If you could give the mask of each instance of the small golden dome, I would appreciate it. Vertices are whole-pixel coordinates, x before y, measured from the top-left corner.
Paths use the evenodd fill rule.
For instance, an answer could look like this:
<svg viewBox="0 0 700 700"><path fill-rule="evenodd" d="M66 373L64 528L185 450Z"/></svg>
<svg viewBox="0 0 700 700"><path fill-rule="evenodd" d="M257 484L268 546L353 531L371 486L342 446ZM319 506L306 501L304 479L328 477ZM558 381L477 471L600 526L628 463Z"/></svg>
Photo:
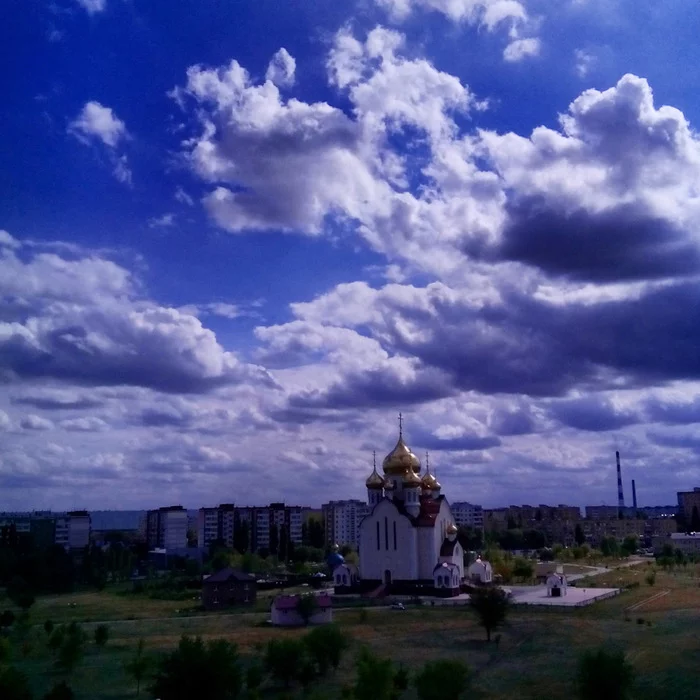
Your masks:
<svg viewBox="0 0 700 700"><path fill-rule="evenodd" d="M451 535L456 535L458 532L458 527L453 523L451 523L447 526L446 530L446 534Z"/></svg>
<svg viewBox="0 0 700 700"><path fill-rule="evenodd" d="M383 462L383 470L385 474L392 475L403 475L410 471L416 473L420 473L420 462L416 455L412 453L403 440L401 435L395 447L386 457Z"/></svg>
<svg viewBox="0 0 700 700"><path fill-rule="evenodd" d="M420 478L414 471L410 470L405 474L403 476L403 485L406 487L420 487L422 482Z"/></svg>
<svg viewBox="0 0 700 700"><path fill-rule="evenodd" d="M380 489L384 488L385 482L382 476L379 475L375 468L367 479L366 482L366 487L369 489Z"/></svg>
<svg viewBox="0 0 700 700"><path fill-rule="evenodd" d="M441 484L437 480L435 476L430 470L429 454L430 453L426 452L426 473L421 480L422 486L425 490L441 490Z"/></svg>

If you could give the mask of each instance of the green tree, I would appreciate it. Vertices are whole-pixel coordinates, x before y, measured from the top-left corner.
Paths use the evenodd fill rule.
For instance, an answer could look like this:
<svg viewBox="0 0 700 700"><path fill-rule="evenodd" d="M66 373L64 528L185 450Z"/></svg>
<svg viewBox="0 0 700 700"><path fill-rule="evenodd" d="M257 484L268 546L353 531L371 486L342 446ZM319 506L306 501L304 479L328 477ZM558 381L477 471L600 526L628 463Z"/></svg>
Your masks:
<svg viewBox="0 0 700 700"><path fill-rule="evenodd" d="M522 557L517 557L515 560L512 572L514 577L524 580L528 580L532 578L534 574L534 567L532 562Z"/></svg>
<svg viewBox="0 0 700 700"><path fill-rule="evenodd" d="M109 639L109 627L105 624L100 624L95 628L94 633L94 640L96 645L100 647L104 647Z"/></svg>
<svg viewBox="0 0 700 700"><path fill-rule="evenodd" d="M43 628L48 638L49 637L50 637L53 631L55 626L52 620L48 619L44 622Z"/></svg>
<svg viewBox="0 0 700 700"><path fill-rule="evenodd" d="M61 647L63 643L65 636L66 628L62 625L53 630L50 635L47 644L52 653L56 654Z"/></svg>
<svg viewBox="0 0 700 700"><path fill-rule="evenodd" d="M485 628L488 642L491 638L491 632L504 622L509 608L509 601L506 593L500 588L493 586L492 587L480 588L474 589L470 595L470 605L476 614L481 625Z"/></svg>
<svg viewBox="0 0 700 700"><path fill-rule="evenodd" d="M249 691L257 691L261 685L264 678L263 668L261 666L257 661L247 667L246 672L246 689Z"/></svg>
<svg viewBox="0 0 700 700"><path fill-rule="evenodd" d="M0 628L6 628L10 627L14 624L16 617L13 611L9 610L4 610L0 615Z"/></svg>
<svg viewBox="0 0 700 700"><path fill-rule="evenodd" d="M634 681L634 668L626 661L623 651L610 651L603 649L585 651L580 661L577 678L578 682L579 696L581 700L625 700L628 696Z"/></svg>
<svg viewBox="0 0 700 700"><path fill-rule="evenodd" d="M349 647L348 639L337 625L333 624L316 627L303 638L311 660L315 664L319 674L324 676L330 668L337 669L342 658L343 653Z"/></svg>
<svg viewBox="0 0 700 700"><path fill-rule="evenodd" d="M223 639L211 641L206 644L198 637L194 639L183 635L177 648L160 661L151 691L153 695L161 700L187 700L194 698L205 700L234 700L240 694L243 678L238 654L236 646Z"/></svg>
<svg viewBox="0 0 700 700"><path fill-rule="evenodd" d="M619 552L619 546L617 541L615 537L603 537L600 544L600 548L602 553L604 557L614 557L618 556Z"/></svg>
<svg viewBox="0 0 700 700"><path fill-rule="evenodd" d="M134 655L130 660L126 662L125 667L126 672L133 678L136 683L136 695L139 696L141 684L145 678L151 665L151 659L145 653L145 647L144 640L140 639L138 643L136 651Z"/></svg>
<svg viewBox="0 0 700 700"><path fill-rule="evenodd" d="M0 670L0 697L3 700L32 700L32 695L28 679L25 675L13 667L10 666Z"/></svg>
<svg viewBox="0 0 700 700"><path fill-rule="evenodd" d="M64 681L63 681L54 685L51 690L44 695L43 700L74 700L74 693L68 684Z"/></svg>
<svg viewBox="0 0 700 700"><path fill-rule="evenodd" d="M459 700L460 696L469 688L471 673L469 667L459 660L443 659L426 663L422 670L416 676L414 682L418 696L422 700Z"/></svg>
<svg viewBox="0 0 700 700"><path fill-rule="evenodd" d="M575 541L579 546L583 545L586 541L585 534L582 527L580 523L577 523L575 527L574 537Z"/></svg>
<svg viewBox="0 0 700 700"><path fill-rule="evenodd" d="M656 573L654 569L652 569L646 573L645 579L646 583L651 587L655 586L656 578Z"/></svg>
<svg viewBox="0 0 700 700"><path fill-rule="evenodd" d="M11 655L11 645L9 639L0 636L0 666L5 663L10 659Z"/></svg>
<svg viewBox="0 0 700 700"><path fill-rule="evenodd" d="M84 655L84 650L87 639L87 635L77 623L73 622L65 628L62 641L57 653L56 665L62 670L68 673L72 672L82 659Z"/></svg>
<svg viewBox="0 0 700 700"><path fill-rule="evenodd" d="M282 684L285 688L289 688L294 680L296 680L298 671L305 660L305 647L302 641L294 639L273 639L268 642L265 653L264 662L265 668L275 681Z"/></svg>
<svg viewBox="0 0 700 700"><path fill-rule="evenodd" d="M302 619L305 625L308 625L311 618L318 608L318 604L315 595L311 594L305 594L299 596L296 607L298 613Z"/></svg>
<svg viewBox="0 0 700 700"><path fill-rule="evenodd" d="M391 660L376 656L365 647L360 650L356 664L356 679L353 690L355 700L392 700L395 691L394 684L395 671Z"/></svg>
<svg viewBox="0 0 700 700"><path fill-rule="evenodd" d="M623 556L629 556L635 553L639 547L639 538L635 535L630 535L625 537L621 546L620 549Z"/></svg>

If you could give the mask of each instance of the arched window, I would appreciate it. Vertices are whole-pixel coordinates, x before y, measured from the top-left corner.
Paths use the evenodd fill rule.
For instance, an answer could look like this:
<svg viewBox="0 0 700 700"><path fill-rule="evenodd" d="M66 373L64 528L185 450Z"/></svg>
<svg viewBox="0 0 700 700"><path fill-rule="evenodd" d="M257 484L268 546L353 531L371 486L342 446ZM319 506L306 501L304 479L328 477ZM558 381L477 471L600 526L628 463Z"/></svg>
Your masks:
<svg viewBox="0 0 700 700"><path fill-rule="evenodd" d="M385 548L388 552L389 548L388 525L388 518L389 517L385 516L384 525L385 544Z"/></svg>
<svg viewBox="0 0 700 700"><path fill-rule="evenodd" d="M376 523L376 540L377 550L380 550L380 525L378 520Z"/></svg>

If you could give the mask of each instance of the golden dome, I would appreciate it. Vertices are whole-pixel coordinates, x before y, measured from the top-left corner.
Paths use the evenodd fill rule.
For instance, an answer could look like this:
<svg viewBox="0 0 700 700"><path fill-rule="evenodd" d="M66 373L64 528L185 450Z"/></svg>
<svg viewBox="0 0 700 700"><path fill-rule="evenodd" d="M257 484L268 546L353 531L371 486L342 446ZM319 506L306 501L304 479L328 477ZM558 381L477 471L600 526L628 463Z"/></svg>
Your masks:
<svg viewBox="0 0 700 700"><path fill-rule="evenodd" d="M375 467L372 472L366 481L366 487L369 489L380 489L384 488L385 482L383 477L379 475Z"/></svg>
<svg viewBox="0 0 700 700"><path fill-rule="evenodd" d="M426 451L426 472L421 481L422 487L426 490L440 490L441 486L434 474L433 475L430 471L429 455Z"/></svg>
<svg viewBox="0 0 700 700"><path fill-rule="evenodd" d="M405 487L420 487L422 483L420 478L413 470L409 470L408 472L403 475L403 483Z"/></svg>
<svg viewBox="0 0 700 700"><path fill-rule="evenodd" d="M458 528L454 523L450 523L447 527L446 530L446 534L450 535L454 535L458 533Z"/></svg>
<svg viewBox="0 0 700 700"><path fill-rule="evenodd" d="M386 457L383 462L383 470L385 474L392 475L403 475L410 471L416 473L420 473L420 461L411 451L405 443L401 435L395 447Z"/></svg>

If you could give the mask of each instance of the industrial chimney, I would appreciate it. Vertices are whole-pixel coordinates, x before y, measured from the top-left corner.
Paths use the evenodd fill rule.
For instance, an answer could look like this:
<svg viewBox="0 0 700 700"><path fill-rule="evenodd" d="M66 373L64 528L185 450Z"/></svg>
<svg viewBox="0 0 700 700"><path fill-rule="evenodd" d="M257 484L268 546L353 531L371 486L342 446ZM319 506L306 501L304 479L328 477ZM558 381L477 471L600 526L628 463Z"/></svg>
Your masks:
<svg viewBox="0 0 700 700"><path fill-rule="evenodd" d="M637 502L636 489L635 480L633 479L631 483L632 483L632 488L633 506L636 516L637 506Z"/></svg>
<svg viewBox="0 0 700 700"><path fill-rule="evenodd" d="M622 478L621 474L620 457L619 451L616 451L617 478L618 486L618 518L622 519L624 515L624 500Z"/></svg>

